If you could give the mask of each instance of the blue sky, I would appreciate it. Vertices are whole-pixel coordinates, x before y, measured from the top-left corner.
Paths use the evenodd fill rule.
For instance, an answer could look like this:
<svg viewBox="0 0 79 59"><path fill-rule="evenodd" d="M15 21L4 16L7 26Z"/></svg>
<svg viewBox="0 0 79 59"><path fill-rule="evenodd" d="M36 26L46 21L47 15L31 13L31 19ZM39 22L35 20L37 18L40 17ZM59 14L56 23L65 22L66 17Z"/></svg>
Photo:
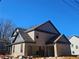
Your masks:
<svg viewBox="0 0 79 59"><path fill-rule="evenodd" d="M66 35L79 35L79 0L1 0L0 5L0 19L8 19L10 20L19 27L25 27L25 28L35 25L42 23L48 20L52 20L51 21L56 27L60 32Z"/></svg>

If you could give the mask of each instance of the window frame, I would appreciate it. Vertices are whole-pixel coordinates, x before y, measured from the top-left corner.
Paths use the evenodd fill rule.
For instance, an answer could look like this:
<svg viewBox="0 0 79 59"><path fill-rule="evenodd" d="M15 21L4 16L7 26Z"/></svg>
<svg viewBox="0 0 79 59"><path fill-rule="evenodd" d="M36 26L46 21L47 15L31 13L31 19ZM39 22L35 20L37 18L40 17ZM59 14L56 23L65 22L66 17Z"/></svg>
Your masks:
<svg viewBox="0 0 79 59"><path fill-rule="evenodd" d="M76 49L78 49L78 45L76 45Z"/></svg>
<svg viewBox="0 0 79 59"><path fill-rule="evenodd" d="M21 46L20 50L21 54L23 51L23 44L21 42Z"/></svg>

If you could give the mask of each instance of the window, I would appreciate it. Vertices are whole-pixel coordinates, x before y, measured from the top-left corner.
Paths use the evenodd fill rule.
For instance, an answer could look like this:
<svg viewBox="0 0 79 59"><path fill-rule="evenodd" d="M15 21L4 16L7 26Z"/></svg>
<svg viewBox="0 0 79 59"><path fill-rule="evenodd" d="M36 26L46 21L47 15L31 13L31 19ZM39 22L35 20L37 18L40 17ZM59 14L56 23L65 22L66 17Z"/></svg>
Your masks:
<svg viewBox="0 0 79 59"><path fill-rule="evenodd" d="M76 52L73 51L72 53L74 54Z"/></svg>
<svg viewBox="0 0 79 59"><path fill-rule="evenodd" d="M76 44L76 49L78 49L78 46Z"/></svg>
<svg viewBox="0 0 79 59"><path fill-rule="evenodd" d="M13 52L15 52L15 44L13 47Z"/></svg>
<svg viewBox="0 0 79 59"><path fill-rule="evenodd" d="M39 37L39 33L37 33L36 36L37 40Z"/></svg>
<svg viewBox="0 0 79 59"><path fill-rule="evenodd" d="M21 44L20 52L23 52L23 44Z"/></svg>
<svg viewBox="0 0 79 59"><path fill-rule="evenodd" d="M36 36L37 39L40 37Z"/></svg>

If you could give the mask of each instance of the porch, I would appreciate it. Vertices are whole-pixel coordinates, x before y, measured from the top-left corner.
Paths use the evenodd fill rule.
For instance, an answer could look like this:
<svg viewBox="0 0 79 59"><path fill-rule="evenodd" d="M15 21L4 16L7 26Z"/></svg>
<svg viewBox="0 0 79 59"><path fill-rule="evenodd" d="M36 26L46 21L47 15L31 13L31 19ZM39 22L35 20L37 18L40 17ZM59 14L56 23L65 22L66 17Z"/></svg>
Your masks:
<svg viewBox="0 0 79 59"><path fill-rule="evenodd" d="M39 57L54 57L55 56L54 51L54 46L28 46L27 50L27 54L28 56Z"/></svg>

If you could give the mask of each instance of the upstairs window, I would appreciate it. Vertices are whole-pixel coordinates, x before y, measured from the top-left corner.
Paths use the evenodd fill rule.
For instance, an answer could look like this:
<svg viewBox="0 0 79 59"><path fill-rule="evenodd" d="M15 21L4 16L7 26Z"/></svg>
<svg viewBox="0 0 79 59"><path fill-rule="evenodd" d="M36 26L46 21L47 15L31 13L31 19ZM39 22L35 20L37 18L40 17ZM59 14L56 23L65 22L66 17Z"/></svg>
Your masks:
<svg viewBox="0 0 79 59"><path fill-rule="evenodd" d="M78 46L76 44L76 49L78 49Z"/></svg>
<svg viewBox="0 0 79 59"><path fill-rule="evenodd" d="M38 40L39 36L39 33L36 33L36 37Z"/></svg>
<svg viewBox="0 0 79 59"><path fill-rule="evenodd" d="M72 47L75 45L71 44Z"/></svg>
<svg viewBox="0 0 79 59"><path fill-rule="evenodd" d="M40 37L36 36L37 39Z"/></svg>

